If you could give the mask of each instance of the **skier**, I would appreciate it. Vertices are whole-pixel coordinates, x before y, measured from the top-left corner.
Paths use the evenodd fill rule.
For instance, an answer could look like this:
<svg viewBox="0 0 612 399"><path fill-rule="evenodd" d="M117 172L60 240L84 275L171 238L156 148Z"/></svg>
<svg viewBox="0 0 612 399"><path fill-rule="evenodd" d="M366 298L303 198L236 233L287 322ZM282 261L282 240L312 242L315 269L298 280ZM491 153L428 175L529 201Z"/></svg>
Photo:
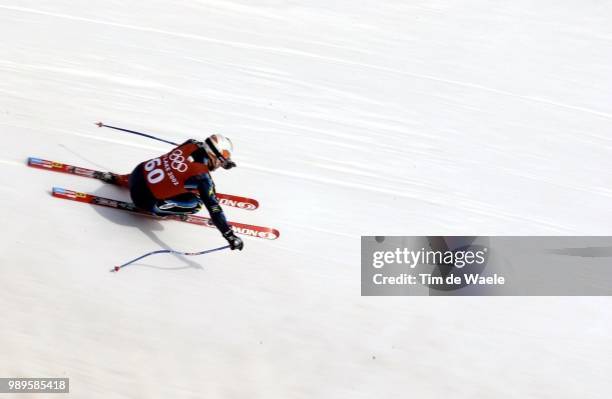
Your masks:
<svg viewBox="0 0 612 399"><path fill-rule="evenodd" d="M188 140L162 156L140 163L131 174L123 175L105 173L103 180L129 188L132 200L137 207L151 212L159 216L190 214L198 213L203 205L206 207L214 224L228 242L232 250L243 250L243 241L234 234L226 219L215 193L215 186L210 173L220 167L230 169L237 165L231 160L233 145L229 139L219 134L213 134L203 142L192 139Z"/></svg>

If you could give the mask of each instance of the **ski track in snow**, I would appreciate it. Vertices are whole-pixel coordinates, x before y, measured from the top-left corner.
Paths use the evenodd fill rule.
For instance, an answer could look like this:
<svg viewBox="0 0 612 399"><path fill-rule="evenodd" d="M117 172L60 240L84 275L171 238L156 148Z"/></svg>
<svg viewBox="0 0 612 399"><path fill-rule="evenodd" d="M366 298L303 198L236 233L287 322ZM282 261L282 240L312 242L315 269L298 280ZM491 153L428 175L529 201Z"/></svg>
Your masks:
<svg viewBox="0 0 612 399"><path fill-rule="evenodd" d="M474 89L481 90L501 95L513 97L527 101L535 102L592 114L609 119L612 119L612 114L574 105L557 102L542 98L521 95L497 89L466 82L455 81L432 76L412 73L374 65L353 62L343 59L328 57L312 53L284 48L268 47L232 41L225 41L202 36L178 32L167 31L153 28L133 25L123 24L113 22L73 16L71 15L47 12L28 8L8 6L0 6L0 8L21 12L31 13L77 21L86 22L128 29L161 34L181 38L189 39L242 48L273 52L278 52L287 54L320 59L329 62L335 62L402 75L444 83Z"/></svg>
<svg viewBox="0 0 612 399"><path fill-rule="evenodd" d="M408 392L418 398L605 398L612 389L609 360L612 351L610 298L360 298L360 235L612 234L610 148L612 84L610 43L612 8L605 3L550 2L426 1L299 2L223 0L78 3L61 0L43 4L32 0L5 0L0 8L0 138L0 205L5 208L0 244L0 302L2 313L0 376L70 376L72 396L92 398L313 398L404 398ZM128 192L90 179L27 168L28 155L122 173L167 150L166 145L93 126L97 120L148 132L173 141L220 132L234 139L238 169L215 173L218 191L256 197L262 206L254 212L225 208L229 220L275 227L282 233L278 242L245 237L245 251L193 257L162 255L145 259L115 275L107 272L114 265L154 249L200 250L225 244L215 229L157 221L51 197L50 188L59 186L124 200Z"/></svg>

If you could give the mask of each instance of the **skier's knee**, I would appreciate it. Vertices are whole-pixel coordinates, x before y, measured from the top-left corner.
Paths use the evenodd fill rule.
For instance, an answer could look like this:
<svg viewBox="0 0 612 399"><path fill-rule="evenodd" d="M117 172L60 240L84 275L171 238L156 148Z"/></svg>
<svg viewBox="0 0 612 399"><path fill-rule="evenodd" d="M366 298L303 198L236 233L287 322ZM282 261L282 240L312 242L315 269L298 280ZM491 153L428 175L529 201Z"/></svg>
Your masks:
<svg viewBox="0 0 612 399"><path fill-rule="evenodd" d="M191 214L199 212L203 205L200 199L194 195L182 195L174 198L158 201L155 205L153 211L154 212L159 215L180 214Z"/></svg>

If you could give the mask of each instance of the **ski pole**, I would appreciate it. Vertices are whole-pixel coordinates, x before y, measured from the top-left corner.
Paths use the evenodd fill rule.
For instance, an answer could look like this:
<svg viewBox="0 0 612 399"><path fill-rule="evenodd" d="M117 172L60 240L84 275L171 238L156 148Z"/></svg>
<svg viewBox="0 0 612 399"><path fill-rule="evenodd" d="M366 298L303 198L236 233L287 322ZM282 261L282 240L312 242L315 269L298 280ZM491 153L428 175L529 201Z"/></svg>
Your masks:
<svg viewBox="0 0 612 399"><path fill-rule="evenodd" d="M118 127L107 125L101 122L96 122L95 124L99 127L105 127L117 130L134 134L142 136L163 142L169 144L173 145L178 146L178 144L171 141L170 141L156 137L152 135L136 131L126 129Z"/></svg>
<svg viewBox="0 0 612 399"><path fill-rule="evenodd" d="M117 266L110 270L112 272L117 272L121 269L129 265L134 263L139 260L152 255L157 254L165 253L169 253L188 256L194 256L206 254L217 251L225 249L231 247L228 245L220 247L211 249L198 252L183 252L167 249L162 250L158 250L147 253L132 260L121 265Z"/></svg>

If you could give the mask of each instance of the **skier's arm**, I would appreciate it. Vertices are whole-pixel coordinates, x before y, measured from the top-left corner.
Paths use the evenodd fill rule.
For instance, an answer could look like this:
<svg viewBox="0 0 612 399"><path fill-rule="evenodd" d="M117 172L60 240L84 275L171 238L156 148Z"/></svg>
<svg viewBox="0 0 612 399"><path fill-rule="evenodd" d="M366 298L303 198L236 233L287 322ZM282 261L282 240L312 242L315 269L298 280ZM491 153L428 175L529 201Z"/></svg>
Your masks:
<svg viewBox="0 0 612 399"><path fill-rule="evenodd" d="M217 198L213 181L209 175L198 176L198 189L201 199L208 211L214 224L222 234L231 229L227 222L226 218Z"/></svg>
<svg viewBox="0 0 612 399"><path fill-rule="evenodd" d="M214 224L224 237L229 243L232 250L237 249L242 250L243 246L243 242L240 238L236 237L233 231L229 225L226 219L223 211L216 196L215 187L210 175L207 174L198 176L198 189L201 199L208 211Z"/></svg>

